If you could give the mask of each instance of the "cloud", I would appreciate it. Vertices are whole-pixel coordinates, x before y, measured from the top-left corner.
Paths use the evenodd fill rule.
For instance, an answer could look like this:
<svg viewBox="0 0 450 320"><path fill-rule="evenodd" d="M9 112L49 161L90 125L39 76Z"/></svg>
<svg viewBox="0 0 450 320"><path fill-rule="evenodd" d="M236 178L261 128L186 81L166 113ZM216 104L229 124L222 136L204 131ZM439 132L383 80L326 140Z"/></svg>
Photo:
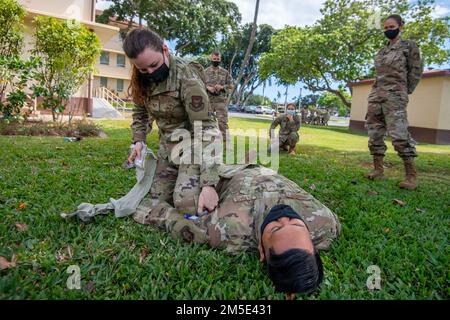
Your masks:
<svg viewBox="0 0 450 320"><path fill-rule="evenodd" d="M442 18L449 15L450 13L450 7L442 6L444 5L437 4L435 7L433 13L432 11L432 16L435 18Z"/></svg>
<svg viewBox="0 0 450 320"><path fill-rule="evenodd" d="M299 26L309 25L313 23L321 16L320 9L324 0L281 0L273 1L261 0L260 5L258 19L258 24L269 24L276 28L282 28L286 25ZM241 13L243 22L245 23L253 21L256 0L230 0L238 6Z"/></svg>

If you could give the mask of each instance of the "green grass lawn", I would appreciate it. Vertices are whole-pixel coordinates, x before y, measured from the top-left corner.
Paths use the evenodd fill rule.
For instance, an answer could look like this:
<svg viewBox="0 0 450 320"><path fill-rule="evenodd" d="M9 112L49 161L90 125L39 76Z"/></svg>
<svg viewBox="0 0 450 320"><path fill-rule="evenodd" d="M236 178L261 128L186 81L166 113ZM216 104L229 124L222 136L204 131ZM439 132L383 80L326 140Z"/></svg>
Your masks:
<svg viewBox="0 0 450 320"><path fill-rule="evenodd" d="M131 218L115 219L113 215L98 217L93 223L85 224L76 219L67 221L60 218L59 213L73 211L80 202L105 203L109 197L120 198L134 185L134 171L125 171L120 167L127 155L131 133L128 121L101 121L109 137L105 139L85 139L80 142L68 143L57 137L0 137L0 255L10 260L15 254L17 266L0 271L0 299L283 299L283 295L275 293L256 254L246 253L234 257L217 250L173 240L168 235L152 227L138 225ZM397 189L397 185L403 176L402 164L390 145L387 157L387 181L367 182L362 174L369 170L371 160L367 148L367 136L351 134L344 128L316 128L307 126L302 129L296 157L281 155L280 172L307 190L338 214L343 226L343 233L328 252L322 254L325 271L325 278L320 290L312 299L449 299L449 252L448 248L450 207L450 146L420 145L417 164L420 177L418 190L414 192ZM82 290L66 289L67 269L71 264L81 267ZM369 291L366 286L367 268L376 264L381 270L381 291ZM247 120L231 118L230 128L268 128L269 122L262 120ZM154 132L149 139L150 147L157 149L157 136ZM395 199L405 202L404 207L393 203ZM16 224L23 224L28 227L21 232Z"/></svg>

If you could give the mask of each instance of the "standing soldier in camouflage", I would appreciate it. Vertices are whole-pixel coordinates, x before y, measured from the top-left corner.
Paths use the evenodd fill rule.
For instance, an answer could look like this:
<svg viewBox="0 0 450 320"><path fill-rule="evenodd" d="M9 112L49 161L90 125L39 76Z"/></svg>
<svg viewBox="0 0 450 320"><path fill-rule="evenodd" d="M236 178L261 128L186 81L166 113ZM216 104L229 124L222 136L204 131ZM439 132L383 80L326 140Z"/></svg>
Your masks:
<svg viewBox="0 0 450 320"><path fill-rule="evenodd" d="M330 119L330 112L327 108L326 110L325 108L322 120L322 124L325 126L328 126L328 123Z"/></svg>
<svg viewBox="0 0 450 320"><path fill-rule="evenodd" d="M301 110L301 120L303 124L306 124L307 122L308 111L306 107L303 107Z"/></svg>
<svg viewBox="0 0 450 320"><path fill-rule="evenodd" d="M310 125L314 125L316 120L316 115L317 111L315 107L313 107L310 109L309 118L309 123Z"/></svg>
<svg viewBox="0 0 450 320"><path fill-rule="evenodd" d="M377 74L374 86L368 100L369 104L366 119L366 125L369 136L369 147L374 163L374 171L365 176L370 179L382 178L384 174L383 160L387 148L384 139L386 131L392 139L392 143L399 156L403 159L407 179L400 183L400 188L412 190L416 189L417 185L416 179L417 175L414 159L417 155L415 142L408 131L407 113L406 109L409 99L407 94L412 94L421 79L423 68L419 49L415 42L401 38L404 22L399 15L391 15L384 21L385 36L390 40L386 47L382 48L378 53L375 60L375 66Z"/></svg>
<svg viewBox="0 0 450 320"><path fill-rule="evenodd" d="M164 229L174 237L197 243L209 243L210 247L223 249L232 254L238 254L244 251L259 251L260 262L267 262L269 275L277 291L289 293L311 293L319 286L323 274L321 261L317 250L326 250L340 233L341 227L337 216L315 198L293 182L271 170L257 165L224 165L219 168L220 181L217 187L221 203L213 213L189 219L167 203L162 203L152 208L149 200L144 198L133 218L139 223L155 225Z"/></svg>
<svg viewBox="0 0 450 320"><path fill-rule="evenodd" d="M149 129L149 124L154 118L159 130L159 146L156 173L150 192L151 199L155 204L160 200L174 205L181 211L187 210L178 206L172 196L177 185L190 185L186 188L200 189L195 209L212 211L218 203L218 197L215 187L219 180L217 169L218 165L208 157L202 154L201 165L185 164L175 164L170 153L179 141L172 141L172 134L178 129L190 132L192 137L194 124L200 124L203 133L219 138L217 122L209 112L209 101L204 82L203 68L197 64L191 63L170 54L167 46L159 35L147 29L135 29L128 34L124 42L124 50L133 65L133 71L130 88L135 108L133 115L132 129L134 149L128 160L131 164L135 158L139 157ZM200 178L197 185L192 185L182 179L186 177L192 166L197 166L200 171ZM193 137L201 139L204 148L216 140L205 141L200 137Z"/></svg>
<svg viewBox="0 0 450 320"><path fill-rule="evenodd" d="M228 110L226 104L229 95L232 91L234 87L232 78L229 72L225 68L220 67L221 57L219 52L214 52L211 56L212 65L205 70L206 84L211 106L211 111L216 113L216 116L218 120L220 130L224 141L226 140L226 135L228 128Z"/></svg>
<svg viewBox="0 0 450 320"><path fill-rule="evenodd" d="M279 148L288 151L292 155L296 154L295 150L297 142L299 141L299 136L298 132L300 128L301 123L301 119L296 113L296 106L293 102L287 105L286 113L279 116L273 121L271 125L269 134L271 139L273 133L275 129L278 125L280 126L279 139Z"/></svg>

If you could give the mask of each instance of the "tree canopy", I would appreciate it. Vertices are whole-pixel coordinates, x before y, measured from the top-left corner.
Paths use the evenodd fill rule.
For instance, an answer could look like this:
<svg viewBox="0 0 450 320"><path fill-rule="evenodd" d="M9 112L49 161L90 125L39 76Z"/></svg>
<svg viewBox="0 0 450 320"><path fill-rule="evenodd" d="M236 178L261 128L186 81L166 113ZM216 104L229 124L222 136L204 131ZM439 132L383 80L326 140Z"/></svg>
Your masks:
<svg viewBox="0 0 450 320"><path fill-rule="evenodd" d="M50 17L35 17L36 27L35 37L36 41L32 54L38 58L41 62L34 75L36 83L33 87L34 95L43 97L43 106L52 110L53 120L56 120L57 115L63 112L67 104L68 99L75 94L93 71L95 62L101 51L101 45L97 35L75 21L68 22Z"/></svg>
<svg viewBox="0 0 450 320"><path fill-rule="evenodd" d="M176 50L179 55L198 55L211 50L217 46L217 36L220 34L226 34L237 28L241 20L241 16L238 9L237 5L229 1L221 0L110 0L111 5L108 9L104 10L103 14L97 18L97 22L108 23L110 17L114 17L120 21L127 21L131 29L133 21L137 21L140 26L145 25L149 28L155 31L167 40L176 40Z"/></svg>

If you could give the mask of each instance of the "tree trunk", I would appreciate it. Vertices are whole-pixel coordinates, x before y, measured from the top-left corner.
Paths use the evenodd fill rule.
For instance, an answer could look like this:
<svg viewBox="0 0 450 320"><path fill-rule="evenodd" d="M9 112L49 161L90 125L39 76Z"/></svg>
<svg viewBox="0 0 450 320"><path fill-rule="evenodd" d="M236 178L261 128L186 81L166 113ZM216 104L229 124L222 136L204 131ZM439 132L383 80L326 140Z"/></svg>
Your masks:
<svg viewBox="0 0 450 320"><path fill-rule="evenodd" d="M235 59L237 55L237 48L234 53L229 66L229 70L228 70L230 74L231 76L232 74L232 67Z"/></svg>
<svg viewBox="0 0 450 320"><path fill-rule="evenodd" d="M256 76L255 74L250 74L244 81L244 82L239 88L239 90L237 96L237 105L240 106L240 102L242 99L244 95L245 91L245 89L252 78Z"/></svg>
<svg viewBox="0 0 450 320"><path fill-rule="evenodd" d="M316 86L316 90L312 89L312 91L327 91L339 97L346 106L350 109L351 107L351 102L347 100L340 90L333 89L330 84L330 83L325 74L318 65L315 65L316 69L318 70L321 75L321 76L325 83L325 87L317 88Z"/></svg>
<svg viewBox="0 0 450 320"><path fill-rule="evenodd" d="M235 83L238 84L240 83L243 77L245 68L248 64L251 52L252 51L255 40L257 27L257 21L259 9L259 6L260 0L256 0L255 12L254 17L252 29L250 37L248 46L243 60L241 66L239 74L237 79ZM228 105L230 101L231 96L230 94L227 101L227 105ZM236 85L232 93L233 94L236 89Z"/></svg>
<svg viewBox="0 0 450 320"><path fill-rule="evenodd" d="M350 109L351 107L351 102L347 100L343 94L338 90L336 90L330 89L332 90L327 90L332 93L333 93L339 97L346 106Z"/></svg>

